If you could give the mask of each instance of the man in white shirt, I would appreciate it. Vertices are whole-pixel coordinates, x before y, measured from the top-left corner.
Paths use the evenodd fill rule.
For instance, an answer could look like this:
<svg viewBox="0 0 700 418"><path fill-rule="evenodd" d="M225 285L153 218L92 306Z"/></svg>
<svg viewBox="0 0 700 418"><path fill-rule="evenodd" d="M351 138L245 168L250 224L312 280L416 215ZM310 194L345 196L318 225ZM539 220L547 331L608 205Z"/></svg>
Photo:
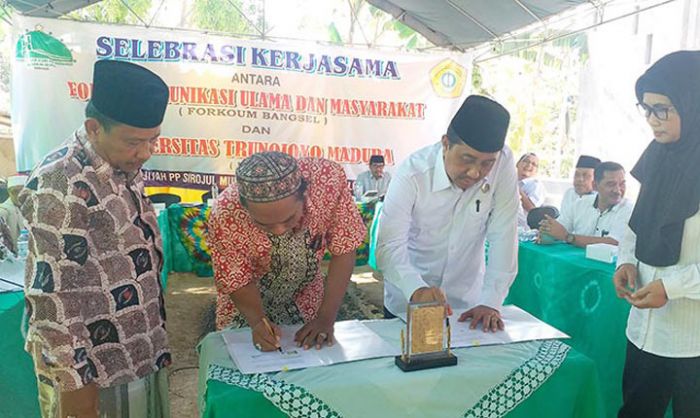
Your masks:
<svg viewBox="0 0 700 418"><path fill-rule="evenodd" d="M516 171L518 178L518 184L521 204L518 213L518 227L527 228L527 216L530 210L540 206L544 203L546 195L546 191L543 183L536 178L539 163L539 159L535 153L530 152L521 156L516 165Z"/></svg>
<svg viewBox="0 0 700 418"><path fill-rule="evenodd" d="M16 175L8 178L7 186L9 197L6 201L0 204L0 217L4 220L8 227L9 233L9 238L12 243L13 248L17 248L17 241L22 229L25 229L24 221L17 205L17 197L24 187L26 182L27 176L23 175Z"/></svg>
<svg viewBox="0 0 700 418"><path fill-rule="evenodd" d="M594 171L594 182L599 194L585 196L577 201L570 214L562 215L556 220L548 216L541 222L540 232L548 234L556 239L581 247L597 243L604 243L617 245L624 235L626 225L631 215L634 205L624 197L626 187L625 172L622 166L614 162L605 162L598 165Z"/></svg>
<svg viewBox="0 0 700 418"><path fill-rule="evenodd" d="M451 307L469 309L460 316L459 321L470 320L472 329L481 323L484 331L503 330L499 309L517 272L517 211L519 206L517 180L512 152L504 144L510 117L506 109L488 98L473 95L468 97L452 120L440 142L415 152L399 167L389 188L380 217L377 250L377 263L385 278L384 306L386 316L397 315L406 311L407 302L446 301ZM485 265L484 243L489 239L489 264Z"/></svg>
<svg viewBox="0 0 700 418"><path fill-rule="evenodd" d="M602 162L598 158L587 155L580 155L575 168L573 184L574 187L567 190L564 195L560 207L560 213L562 217L571 217L571 213L576 202L585 196L591 195L596 193L594 186L594 169Z"/></svg>
<svg viewBox="0 0 700 418"><path fill-rule="evenodd" d="M392 176L387 172L384 171L385 165L384 157L380 155L371 155L369 163L369 170L361 173L357 177L354 188L355 200L361 200L366 192L371 191L377 191L377 197L382 197L386 194Z"/></svg>

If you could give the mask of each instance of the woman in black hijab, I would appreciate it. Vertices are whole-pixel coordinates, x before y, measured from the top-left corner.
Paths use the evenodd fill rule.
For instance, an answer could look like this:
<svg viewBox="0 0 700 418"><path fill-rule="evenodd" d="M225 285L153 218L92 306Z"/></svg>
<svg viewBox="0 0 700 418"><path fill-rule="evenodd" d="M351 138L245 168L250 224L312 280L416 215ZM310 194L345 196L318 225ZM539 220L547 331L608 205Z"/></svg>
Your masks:
<svg viewBox="0 0 700 418"><path fill-rule="evenodd" d="M630 173L641 183L640 193L629 223L630 229L620 245L618 268L614 276L617 295L632 304L627 329L627 355L623 377L623 403L618 418L663 417L670 401L673 405L674 418L700 417L700 108L700 51L678 51L661 58L637 80L636 89L638 104L653 132L654 138Z"/></svg>

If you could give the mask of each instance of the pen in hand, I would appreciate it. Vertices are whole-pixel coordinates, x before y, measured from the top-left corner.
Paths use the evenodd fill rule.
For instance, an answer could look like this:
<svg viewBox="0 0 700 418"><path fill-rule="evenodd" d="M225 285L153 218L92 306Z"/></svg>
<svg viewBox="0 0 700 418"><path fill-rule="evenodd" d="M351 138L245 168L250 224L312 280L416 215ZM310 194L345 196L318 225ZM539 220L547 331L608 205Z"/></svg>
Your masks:
<svg viewBox="0 0 700 418"><path fill-rule="evenodd" d="M277 337L274 332L266 317L263 317L262 319L263 323L265 326L270 335L277 339ZM277 342L278 346L277 349L281 354L282 352L282 350L278 343Z"/></svg>

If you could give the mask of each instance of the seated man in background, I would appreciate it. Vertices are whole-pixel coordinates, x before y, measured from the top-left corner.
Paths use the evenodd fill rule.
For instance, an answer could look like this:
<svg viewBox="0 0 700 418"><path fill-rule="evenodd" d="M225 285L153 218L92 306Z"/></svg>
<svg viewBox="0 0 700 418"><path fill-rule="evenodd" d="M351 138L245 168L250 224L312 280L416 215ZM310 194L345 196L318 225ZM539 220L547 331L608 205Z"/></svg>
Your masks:
<svg viewBox="0 0 700 418"><path fill-rule="evenodd" d="M332 345L334 324L355 264L355 251L363 242L367 232L347 186L346 176L341 166L326 159L305 158L298 160L279 152L261 152L244 159L236 169L236 180L219 197L209 220L210 243L217 291L217 328L250 326L254 344L259 351L271 351L279 348L280 325L304 324L295 335L295 341L306 348ZM332 254L327 276L321 271L321 261L327 249Z"/></svg>
<svg viewBox="0 0 700 418"><path fill-rule="evenodd" d="M581 247L597 243L604 243L617 245L622 237L633 209L633 204L624 197L626 185L625 178L625 172L622 166L614 162L603 162L594 169L594 184L599 193L585 196L577 201L570 215L562 215L556 220L548 216L540 223L540 232L548 234L556 239Z"/></svg>
<svg viewBox="0 0 700 418"><path fill-rule="evenodd" d="M520 202L520 206L518 210L518 227L527 227L527 215L533 208L541 206L545 202L546 191L542 182L536 178L539 164L539 159L535 153L530 152L522 155L516 164Z"/></svg>
<svg viewBox="0 0 700 418"><path fill-rule="evenodd" d="M585 155L581 155L576 164L574 176L573 187L568 189L565 193L562 200L560 208L560 213L565 217L570 218L574 206L582 197L596 193L594 186L594 170L601 161L596 157Z"/></svg>
<svg viewBox="0 0 700 418"><path fill-rule="evenodd" d="M0 216L5 222L8 228L10 240L13 248L17 248L17 241L20 233L25 227L18 204L18 197L26 182L27 176L23 175L16 175L8 178L7 183L7 188L9 196L7 200L0 204Z"/></svg>
<svg viewBox="0 0 700 418"><path fill-rule="evenodd" d="M377 191L377 197L383 197L386 193L392 176L387 172L384 171L385 163L384 157L380 155L374 155L370 157L369 166L369 170L361 173L357 177L354 188L355 200L361 200L366 192L371 191Z"/></svg>
<svg viewBox="0 0 700 418"><path fill-rule="evenodd" d="M7 187L7 182L5 178L1 177L0 178L0 203L4 203L8 198L9 197Z"/></svg>

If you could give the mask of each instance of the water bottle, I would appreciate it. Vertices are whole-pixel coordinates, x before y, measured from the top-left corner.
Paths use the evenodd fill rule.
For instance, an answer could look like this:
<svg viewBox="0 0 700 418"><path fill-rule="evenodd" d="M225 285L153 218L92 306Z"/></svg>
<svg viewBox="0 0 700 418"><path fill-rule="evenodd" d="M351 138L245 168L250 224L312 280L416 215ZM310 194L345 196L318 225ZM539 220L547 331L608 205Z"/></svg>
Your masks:
<svg viewBox="0 0 700 418"><path fill-rule="evenodd" d="M362 195L364 191L363 188L362 184L361 184L356 180L353 184L353 192L355 200L360 201L362 200Z"/></svg>
<svg viewBox="0 0 700 418"><path fill-rule="evenodd" d="M23 260L27 258L29 251L29 234L26 229L22 229L18 237L17 244L17 258Z"/></svg>
<svg viewBox="0 0 700 418"><path fill-rule="evenodd" d="M537 237L538 231L534 229L531 229L522 227L518 227L518 238L520 242L528 242L535 241Z"/></svg>

